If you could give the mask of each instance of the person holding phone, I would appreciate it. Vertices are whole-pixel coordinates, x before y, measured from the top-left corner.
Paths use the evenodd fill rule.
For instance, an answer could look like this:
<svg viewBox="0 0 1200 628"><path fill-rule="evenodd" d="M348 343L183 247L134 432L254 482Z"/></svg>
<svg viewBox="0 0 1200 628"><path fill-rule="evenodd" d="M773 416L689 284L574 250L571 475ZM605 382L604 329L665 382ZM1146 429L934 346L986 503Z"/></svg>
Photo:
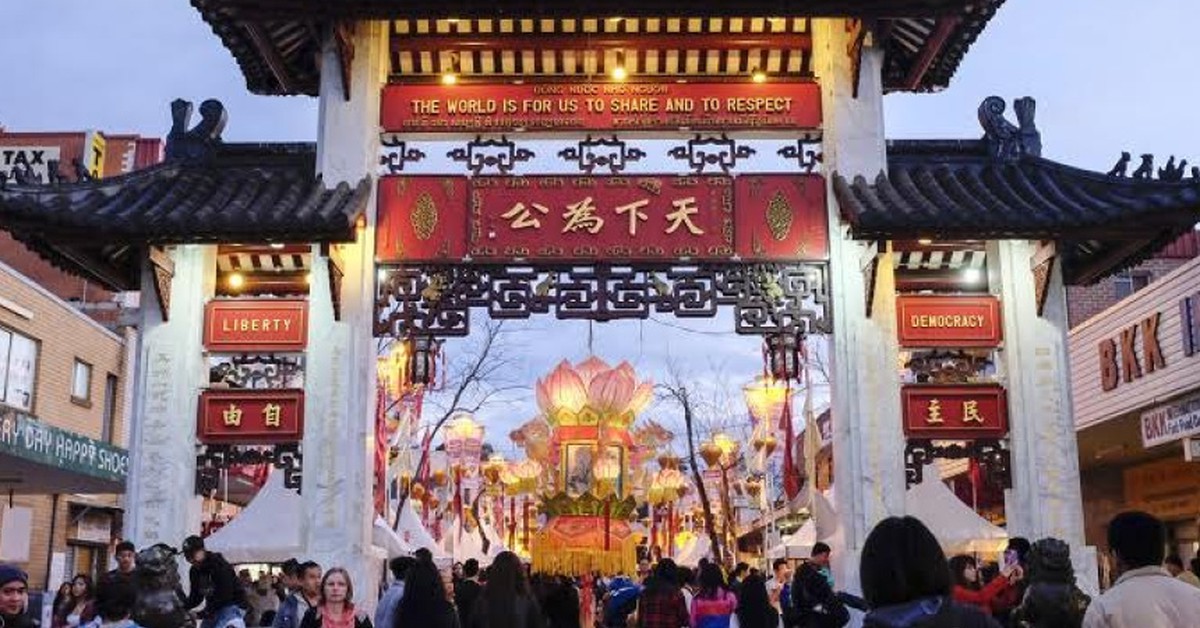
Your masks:
<svg viewBox="0 0 1200 628"><path fill-rule="evenodd" d="M1014 586L1007 588L992 600L991 605L993 616L1006 625L1013 610L1019 606L1025 595L1026 586L1023 579L1025 567L1025 560L1032 546L1028 539L1021 537L1011 537L1007 545L1002 562L1002 574L1006 571L1017 576Z"/></svg>
<svg viewBox="0 0 1200 628"><path fill-rule="evenodd" d="M985 585L981 583L976 559L967 555L957 555L948 560L953 580L952 597L957 603L971 605L991 614L995 600L1022 579L1023 575L1020 568L1014 559L1007 559L999 575Z"/></svg>

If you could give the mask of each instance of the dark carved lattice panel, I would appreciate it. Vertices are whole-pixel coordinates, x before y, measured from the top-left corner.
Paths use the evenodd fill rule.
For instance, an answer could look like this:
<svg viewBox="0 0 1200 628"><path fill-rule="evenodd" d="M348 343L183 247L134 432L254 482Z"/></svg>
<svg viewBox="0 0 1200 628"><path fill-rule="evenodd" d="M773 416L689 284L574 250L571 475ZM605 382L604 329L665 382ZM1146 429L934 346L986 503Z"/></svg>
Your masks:
<svg viewBox="0 0 1200 628"><path fill-rule="evenodd" d="M928 440L917 439L908 441L905 452L906 480L908 487L923 481L924 466L932 463L937 459L953 459L972 458L979 464L985 476L997 484L1005 488L1011 488L1011 475L1010 471L1011 459L1010 451L1005 447L1005 441L992 439L982 439L973 441L944 443Z"/></svg>
<svg viewBox="0 0 1200 628"><path fill-rule="evenodd" d="M196 462L195 489L198 494L206 494L219 488L220 471L236 465L246 465L269 464L283 472L283 482L285 487L300 492L302 476L302 452L300 443L286 443L267 447L231 445L203 445L199 447Z"/></svg>
<svg viewBox="0 0 1200 628"><path fill-rule="evenodd" d="M606 265L517 267L501 266L406 266L387 269L377 295L375 335L403 337L410 335L465 336L470 332L470 309L483 309L494 319L521 319L553 312L557 318L602 321L648 318L652 313L689 317L714 317L721 305L734 308L736 333L763 335L783 332L828 333L832 327L827 264L804 263L795 265L741 264L683 266L657 265L613 266Z"/></svg>

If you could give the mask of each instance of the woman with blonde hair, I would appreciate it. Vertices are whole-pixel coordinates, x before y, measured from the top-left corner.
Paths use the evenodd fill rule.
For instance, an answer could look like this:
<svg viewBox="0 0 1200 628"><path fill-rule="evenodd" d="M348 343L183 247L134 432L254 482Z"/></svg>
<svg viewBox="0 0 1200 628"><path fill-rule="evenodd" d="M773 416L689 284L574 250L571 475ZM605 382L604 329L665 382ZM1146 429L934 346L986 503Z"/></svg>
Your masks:
<svg viewBox="0 0 1200 628"><path fill-rule="evenodd" d="M343 567L335 567L328 570L322 578L318 605L308 610L301 621L300 628L373 628L371 620L364 611L356 611L353 601L353 586L348 572Z"/></svg>

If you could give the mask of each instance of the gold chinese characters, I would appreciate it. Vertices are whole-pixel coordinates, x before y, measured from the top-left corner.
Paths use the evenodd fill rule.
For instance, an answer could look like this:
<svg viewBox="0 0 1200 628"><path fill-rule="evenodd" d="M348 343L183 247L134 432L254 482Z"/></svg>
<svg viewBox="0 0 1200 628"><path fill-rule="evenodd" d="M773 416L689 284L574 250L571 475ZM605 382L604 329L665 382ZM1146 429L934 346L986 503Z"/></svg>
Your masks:
<svg viewBox="0 0 1200 628"><path fill-rule="evenodd" d="M560 233L584 233L597 236L606 226L604 207L597 207L592 196L587 196L577 202L566 204L561 215L563 223ZM683 228L692 236L704 235L706 231L696 224L695 218L700 212L695 195L672 200L670 204L671 210L663 212L663 233L671 235ZM539 203L517 202L509 209L500 215L513 231L530 230L540 230L542 226L541 216L549 216L551 208ZM651 220L649 212L642 210L651 208L651 199L642 199L611 208L611 214L620 217L628 217L624 222L628 236L636 236L641 225Z"/></svg>

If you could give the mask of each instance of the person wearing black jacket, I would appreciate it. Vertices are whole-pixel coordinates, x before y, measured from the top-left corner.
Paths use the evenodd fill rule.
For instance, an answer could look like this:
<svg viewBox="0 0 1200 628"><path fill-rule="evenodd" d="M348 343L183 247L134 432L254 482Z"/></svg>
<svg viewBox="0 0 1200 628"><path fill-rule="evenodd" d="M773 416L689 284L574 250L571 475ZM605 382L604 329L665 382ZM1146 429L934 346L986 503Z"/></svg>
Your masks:
<svg viewBox="0 0 1200 628"><path fill-rule="evenodd" d="M192 609L204 603L201 628L225 628L232 624L241 627L247 604L243 588L233 568L220 553L206 551L202 539L197 536L190 536L183 542L182 553L191 566L189 574L190 584L189 593L184 602L185 608Z"/></svg>
<svg viewBox="0 0 1200 628"><path fill-rule="evenodd" d="M33 628L35 624L26 613L28 601L27 585L28 577L24 572L13 565L0 563L0 626L7 628Z"/></svg>
<svg viewBox="0 0 1200 628"><path fill-rule="evenodd" d="M834 592L828 580L814 562L804 562L796 571L790 591L791 611L785 613L785 625L803 628L840 628L849 622L849 613L844 603Z"/></svg>

